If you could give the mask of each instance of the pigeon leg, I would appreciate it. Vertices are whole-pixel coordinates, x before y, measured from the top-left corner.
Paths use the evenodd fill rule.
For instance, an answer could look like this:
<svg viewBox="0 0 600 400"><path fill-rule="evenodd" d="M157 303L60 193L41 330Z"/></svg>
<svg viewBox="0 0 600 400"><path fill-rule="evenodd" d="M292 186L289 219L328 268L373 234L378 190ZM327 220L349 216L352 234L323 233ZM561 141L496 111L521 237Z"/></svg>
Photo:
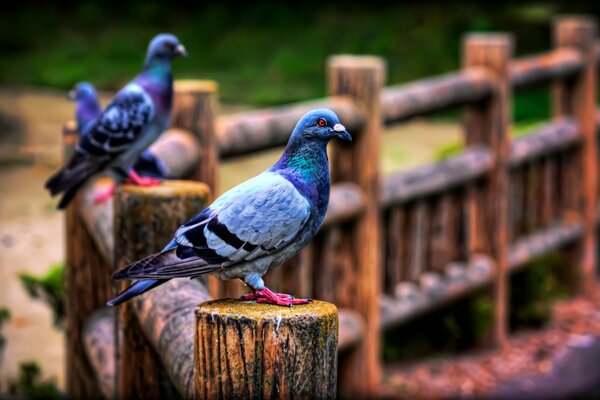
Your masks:
<svg viewBox="0 0 600 400"><path fill-rule="evenodd" d="M312 299L297 299L292 296L288 294L280 293L275 293L266 287L262 289L253 289L253 292L245 295L241 296L240 300L247 301L253 300L259 303L271 304L290 307L294 305L306 304L312 302Z"/></svg>
<svg viewBox="0 0 600 400"><path fill-rule="evenodd" d="M138 175L136 171L132 168L129 173L129 177L128 178L127 183L133 184L144 187L155 186L160 184L162 180L149 177L145 177Z"/></svg>
<svg viewBox="0 0 600 400"><path fill-rule="evenodd" d="M100 204L106 201L111 199L114 195L115 191L115 185L114 183L110 183L110 184L107 188L102 190L97 194L95 195L93 200L95 204Z"/></svg>

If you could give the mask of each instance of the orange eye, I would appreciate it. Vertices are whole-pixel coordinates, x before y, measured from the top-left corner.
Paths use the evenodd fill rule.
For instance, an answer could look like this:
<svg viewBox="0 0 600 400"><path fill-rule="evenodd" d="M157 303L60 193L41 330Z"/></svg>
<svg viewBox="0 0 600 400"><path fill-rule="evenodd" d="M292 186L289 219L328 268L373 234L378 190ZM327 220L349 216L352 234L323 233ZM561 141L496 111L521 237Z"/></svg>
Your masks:
<svg viewBox="0 0 600 400"><path fill-rule="evenodd" d="M317 122L317 124L319 127L323 127L327 125L327 123L325 119L324 118L320 118Z"/></svg>

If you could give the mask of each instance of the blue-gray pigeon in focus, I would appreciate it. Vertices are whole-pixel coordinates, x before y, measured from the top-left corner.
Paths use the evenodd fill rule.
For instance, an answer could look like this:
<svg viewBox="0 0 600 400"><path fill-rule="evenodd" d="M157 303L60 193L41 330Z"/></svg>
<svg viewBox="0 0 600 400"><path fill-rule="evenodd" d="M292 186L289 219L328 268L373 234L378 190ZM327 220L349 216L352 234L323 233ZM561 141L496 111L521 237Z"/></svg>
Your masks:
<svg viewBox="0 0 600 400"><path fill-rule="evenodd" d="M115 273L112 279L119 280L139 279L107 304L112 307L166 282L171 278L194 277L205 274L213 274L222 279L242 279L252 290L251 294L245 295L241 299L286 306L308 303L310 299L296 299L286 294L274 293L266 287L262 277L268 270L281 264L295 255L314 237L323 221L329 201L330 185L329 168L326 147L329 140L335 137L351 141L351 137L332 110L318 109L305 114L297 124L280 159L270 168L261 174L231 189L222 195L209 206L179 228L171 241L161 252L131 264Z"/></svg>
<svg viewBox="0 0 600 400"><path fill-rule="evenodd" d="M102 112L99 99L95 87L87 82L78 82L69 93L68 97L76 103L76 113L77 132L82 136L88 133L90 129ZM167 173L166 165L147 148L135 162L133 168L139 175L160 178L164 178Z"/></svg>
<svg viewBox="0 0 600 400"><path fill-rule="evenodd" d="M176 36L169 34L159 34L150 42L142 72L122 89L116 95L81 139L68 163L48 180L45 185L52 195L64 193L57 208L64 209L80 187L93 175L106 169L110 171L118 183L128 180L132 183L147 186L158 184L159 180L139 176L132 168L133 164L147 147L155 141L166 128L170 122L173 92L171 62L175 57L187 55L185 49ZM101 201L111 197L114 189L109 192L101 194L96 200Z"/></svg>

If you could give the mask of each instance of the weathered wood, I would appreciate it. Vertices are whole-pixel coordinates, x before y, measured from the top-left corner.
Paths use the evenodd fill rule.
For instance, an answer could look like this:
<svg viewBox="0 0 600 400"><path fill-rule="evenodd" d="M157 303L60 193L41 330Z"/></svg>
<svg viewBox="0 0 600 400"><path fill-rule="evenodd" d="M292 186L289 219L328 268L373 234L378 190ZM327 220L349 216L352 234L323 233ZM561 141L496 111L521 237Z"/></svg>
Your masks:
<svg viewBox="0 0 600 400"><path fill-rule="evenodd" d="M380 293L380 228L378 198L379 200L379 152L383 118L380 97L380 92L385 80L385 67L382 59L374 57L344 56L334 56L328 59L328 71L329 93L333 95L347 95L353 98L366 117L366 123L361 131L355 133L352 144L338 142L332 143L332 158L331 169L334 182L350 181L356 183L362 189L366 205L364 212L357 218L350 233L353 237L351 249L355 264L351 266L360 278L357 282L349 284L355 287L355 291L349 302L336 304L357 310L364 318L366 327L365 338L353 351L348 354L340 370L342 394L368 397L376 394L380 377L379 352L379 324L378 301ZM338 287L348 284L347 279L338 280Z"/></svg>
<svg viewBox="0 0 600 400"><path fill-rule="evenodd" d="M520 237L511 247L508 258L508 264L511 270L516 270L538 257L563 248L580 240L583 236L583 227L582 223L576 222L564 222L550 225L549 227L535 231L527 235Z"/></svg>
<svg viewBox="0 0 600 400"><path fill-rule="evenodd" d="M166 131L158 140L149 147L149 151L159 159L165 167L166 171L166 177L170 179L187 177L192 175L195 167L200 161L200 148L197 140L191 132L183 129L171 128Z"/></svg>
<svg viewBox="0 0 600 400"><path fill-rule="evenodd" d="M475 66L485 68L491 77L494 89L494 93L487 102L477 106L468 108L465 115L466 144L485 144L489 146L494 157L494 164L489 175L488 189L483 193L486 198L484 209L476 210L486 221L487 230L494 232L490 237L491 253L495 261L496 273L494 289L495 314L492 340L495 345L505 346L507 342L507 321L508 291L506 274L509 228L508 192L509 188L508 164L510 145L508 134L510 119L510 99L509 62L512 55L512 37L504 34L476 34L467 36L464 45L464 67L470 68Z"/></svg>
<svg viewBox="0 0 600 400"><path fill-rule="evenodd" d="M115 354L116 345L115 334L115 310L103 308L93 313L86 321L82 329L82 334L85 353L93 371L101 393L103 397L108 399L115 398L116 359Z"/></svg>
<svg viewBox="0 0 600 400"><path fill-rule="evenodd" d="M307 399L312 398L332 399L336 397L338 326L337 308L332 304L319 301L291 308L231 300L218 300L199 305L196 311L197 324L195 352L196 380L196 399L291 398Z"/></svg>
<svg viewBox="0 0 600 400"><path fill-rule="evenodd" d="M554 29L555 40L557 48L571 48L580 52L584 65L583 70L570 81L558 83L555 87L555 115L569 114L574 116L583 138L583 148L580 154L581 160L581 193L583 201L578 208L584 222L585 233L580 252L581 291L591 298L595 296L597 256L597 229L596 225L598 194L598 148L596 117L596 87L597 57L595 53L596 25L594 21L586 17L580 16L568 16L557 18Z"/></svg>
<svg viewBox="0 0 600 400"><path fill-rule="evenodd" d="M381 100L385 123L391 123L408 119L417 116L424 115L469 103L480 101L491 94L492 87L486 74L480 69L474 68L461 72L448 74L437 77L420 80L406 84L386 88L382 91Z"/></svg>
<svg viewBox="0 0 600 400"><path fill-rule="evenodd" d="M214 122L217 114L217 94L218 86L215 81L187 80L177 80L174 85L174 102L172 123L174 127L191 131L197 141L199 150L198 158L202 161L197 162L192 178L207 184L214 196L218 191L217 185L218 155L217 141Z"/></svg>
<svg viewBox="0 0 600 400"><path fill-rule="evenodd" d="M433 216L431 220L430 236L428 251L429 255L429 268L435 271L439 271L450 262L457 258L460 253L459 243L460 223L459 219L460 215L460 206L457 200L460 197L453 193L449 193L442 196L436 203Z"/></svg>
<svg viewBox="0 0 600 400"><path fill-rule="evenodd" d="M568 78L581 71L584 64L580 53L572 49L564 48L560 48L546 53L527 57L516 60L510 63L510 82L513 88L523 88L548 83L555 79L563 79Z"/></svg>
<svg viewBox="0 0 600 400"><path fill-rule="evenodd" d="M407 249L408 260L405 274L403 274L403 278L410 281L416 281L425 270L428 256L426 253L429 223L428 225L429 208L426 201L419 201L412 211L410 226L410 245Z"/></svg>
<svg viewBox="0 0 600 400"><path fill-rule="evenodd" d="M407 217L404 207L394 207L389 212L389 217L383 221L387 228L385 235L385 254L383 290L388 294L392 294L396 285L402 278L402 272L405 260L404 242Z"/></svg>
<svg viewBox="0 0 600 400"><path fill-rule="evenodd" d="M491 169L493 161L490 151L482 146L474 146L470 147L459 155L444 161L406 171L386 175L382 180L381 195L380 202L384 208L438 194L445 192L455 187L463 185L486 176Z"/></svg>
<svg viewBox="0 0 600 400"><path fill-rule="evenodd" d="M159 356L162 365L169 379L173 384L182 398L187 399L194 397L194 356L193 352L195 336L195 316L194 311L198 304L212 299L206 288L198 280L175 279L151 291L134 302L135 315L145 337Z"/></svg>
<svg viewBox="0 0 600 400"><path fill-rule="evenodd" d="M362 340L364 336L364 332L365 328L363 320L359 313L353 310L343 308L338 310L339 329L338 352L344 352L350 350Z"/></svg>
<svg viewBox="0 0 600 400"><path fill-rule="evenodd" d="M102 255L102 249L98 248L87 229L79 212L82 196L78 194L66 210L66 265L65 272L66 294L65 300L66 314L66 373L67 379L66 390L69 397L74 398L99 398L101 394L100 389L102 385L97 382L92 367L84 354L84 341L81 331L83 324L90 314L100 307L104 306L105 301L114 293L113 284L110 279L111 268ZM64 134L65 156L71 153L79 138L73 124L67 124L63 130Z"/></svg>
<svg viewBox="0 0 600 400"><path fill-rule="evenodd" d="M115 239L114 258L117 269L129 263L161 250L170 240L174 231L183 223L206 206L210 190L205 184L186 181L167 181L160 185L152 187L143 187L128 185L123 185L117 188L114 201L114 233ZM118 390L119 398L161 398L173 396L174 390L161 367L159 355L154 351L141 331L140 324L134 314L133 309L143 309L144 298L152 294L145 294L121 305L119 309L119 328L123 333L123 343L119 347Z"/></svg>
<svg viewBox="0 0 600 400"><path fill-rule="evenodd" d="M475 255L469 263L452 263L447 265L444 274L427 273L419 282L399 282L395 297L383 295L380 302L381 324L381 329L389 329L442 307L465 296L470 293L491 283L493 276L493 260L481 255Z"/></svg>
<svg viewBox="0 0 600 400"><path fill-rule="evenodd" d="M299 103L267 109L244 112L228 115L217 118L216 125L219 154L222 159L285 145L287 142L294 127L298 121L306 112L318 108L328 108L333 110L343 122L347 129L354 134L359 132L364 122L364 115L360 109L356 107L350 99L341 97L332 97L320 100Z"/></svg>
<svg viewBox="0 0 600 400"><path fill-rule="evenodd" d="M340 183L332 185L331 189L329 205L323 223L324 226L346 222L358 216L366 208L365 199L360 189L357 185L350 183Z"/></svg>
<svg viewBox="0 0 600 400"><path fill-rule="evenodd" d="M560 152L580 144L582 139L579 133L577 124L571 119L562 119L546 125L528 134L513 141L510 149L509 160L511 168L517 168L528 162L541 158L547 155Z"/></svg>

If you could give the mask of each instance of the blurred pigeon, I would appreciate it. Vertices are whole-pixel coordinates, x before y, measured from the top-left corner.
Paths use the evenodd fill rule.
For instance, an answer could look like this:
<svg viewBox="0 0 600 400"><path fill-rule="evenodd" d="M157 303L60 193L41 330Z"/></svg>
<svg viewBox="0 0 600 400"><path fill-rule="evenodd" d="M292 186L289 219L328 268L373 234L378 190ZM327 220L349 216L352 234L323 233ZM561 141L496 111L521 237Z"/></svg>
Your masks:
<svg viewBox="0 0 600 400"><path fill-rule="evenodd" d="M96 120L102 113L96 90L92 84L85 82L78 82L69 93L68 98L76 102L76 111L75 115L77 126L77 131L83 136L91 127Z"/></svg>
<svg viewBox="0 0 600 400"><path fill-rule="evenodd" d="M68 98L76 102L76 114L77 130L81 135L85 135L90 129L101 113L100 102L95 89L92 84L85 82L78 82L69 93ZM160 178L166 177L166 167L163 162L159 159L149 150L145 150L136 161L133 168L139 175Z"/></svg>
<svg viewBox="0 0 600 400"><path fill-rule="evenodd" d="M171 61L177 56L186 56L185 48L173 34L159 34L150 43L142 72L119 92L90 127L82 137L68 163L48 180L45 185L52 195L63 193L58 209L65 208L76 192L90 177L99 172L108 169L114 176L116 182L122 182L126 180L131 183L146 186L159 184L160 180L139 176L131 167L144 150L158 138L168 125L170 119L173 93L172 82ZM96 201L103 201L112 196L114 189L97 197Z"/></svg>
<svg viewBox="0 0 600 400"><path fill-rule="evenodd" d="M308 112L297 124L279 161L263 173L233 188L219 197L216 201L179 228L171 241L161 252L136 262L116 272L113 276L114 280L139 279L116 297L108 302L112 307L176 277L194 277L211 273L222 279L242 279L252 290L251 294L245 295L241 299L286 306L308 303L310 299L298 299L286 294L274 293L266 287L262 277L268 270L281 264L295 255L314 237L322 222L328 205L330 188L329 168L326 147L329 140L335 137L346 140L352 140L350 135L333 112L324 108Z"/></svg>

